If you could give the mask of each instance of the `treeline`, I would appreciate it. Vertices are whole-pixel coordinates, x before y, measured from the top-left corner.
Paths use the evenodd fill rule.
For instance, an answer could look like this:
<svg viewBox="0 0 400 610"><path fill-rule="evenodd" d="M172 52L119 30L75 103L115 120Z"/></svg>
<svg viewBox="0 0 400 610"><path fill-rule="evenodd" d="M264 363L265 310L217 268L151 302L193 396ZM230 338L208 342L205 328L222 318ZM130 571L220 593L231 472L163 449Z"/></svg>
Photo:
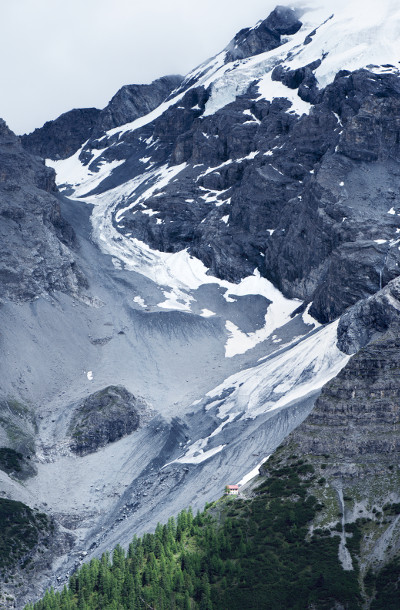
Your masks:
<svg viewBox="0 0 400 610"><path fill-rule="evenodd" d="M60 592L48 591L42 600L33 605L26 606L26 610L77 610L111 610L156 608L160 610L174 608L211 610L210 568L205 550L210 545L222 550L223 543L222 538L216 543L217 538L211 517L205 513L193 517L191 509L181 512L176 521L172 516L165 525L158 524L154 534L144 534L142 538L134 537L126 552L120 545L115 548L111 559L109 553L105 553L100 559L92 559L88 564L84 564L69 580L69 585ZM213 567L222 576L224 571L223 561L219 560Z"/></svg>
<svg viewBox="0 0 400 610"><path fill-rule="evenodd" d="M153 609L216 610L285 609L330 608L340 605L348 610L361 608L363 604L358 581L357 544L350 548L356 570L344 571L338 559L339 533L336 529L316 530L311 535L309 525L322 506L310 492L311 487L320 484L311 465L294 457L282 464L272 459L267 477L249 500L226 497L194 516L190 510L181 512L176 520L171 517L166 525L159 524L154 534L146 534L141 538L134 538L126 552L118 545L111 557L107 554L84 565L70 578L68 586L61 592L49 591L40 602L27 606L25 610L98 610Z"/></svg>

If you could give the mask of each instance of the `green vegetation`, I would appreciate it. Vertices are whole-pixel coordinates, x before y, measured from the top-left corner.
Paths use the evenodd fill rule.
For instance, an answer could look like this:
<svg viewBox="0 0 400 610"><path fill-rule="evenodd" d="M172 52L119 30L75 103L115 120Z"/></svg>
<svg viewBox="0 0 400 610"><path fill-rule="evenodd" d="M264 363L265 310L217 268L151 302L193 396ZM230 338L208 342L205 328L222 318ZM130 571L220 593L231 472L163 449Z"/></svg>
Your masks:
<svg viewBox="0 0 400 610"><path fill-rule="evenodd" d="M384 567L382 571L377 575L373 575L370 571L367 576L370 592L375 591L375 599L371 606L371 610L398 610L400 607L400 558L396 558Z"/></svg>
<svg viewBox="0 0 400 610"><path fill-rule="evenodd" d="M23 457L21 453L17 452L12 449L2 447L4 448L0 448L0 469L4 471L9 474L13 473L17 473L21 471L22 467Z"/></svg>
<svg viewBox="0 0 400 610"><path fill-rule="evenodd" d="M190 510L181 512L176 521L171 517L166 525L158 525L154 534L146 534L140 539L134 538L126 553L120 546L115 549L111 560L108 554L83 565L71 578L62 592L49 591L41 601L25 610L84 610L165 609L203 610L282 609L331 608L337 603L349 610L362 608L357 570L344 572L338 560L339 535L329 529L316 529L311 535L309 526L323 507L308 490L313 483L318 487L313 466L293 456L290 464L280 464L275 458L268 467L267 475L250 500L225 497L194 517Z"/></svg>
<svg viewBox="0 0 400 610"><path fill-rule="evenodd" d="M6 499L0 499L0 573L3 578L7 578L7 574L11 574L17 564L21 565L23 568L28 566L32 552L39 542L46 539L50 525L48 518L44 513L39 513L34 511L23 503Z"/></svg>

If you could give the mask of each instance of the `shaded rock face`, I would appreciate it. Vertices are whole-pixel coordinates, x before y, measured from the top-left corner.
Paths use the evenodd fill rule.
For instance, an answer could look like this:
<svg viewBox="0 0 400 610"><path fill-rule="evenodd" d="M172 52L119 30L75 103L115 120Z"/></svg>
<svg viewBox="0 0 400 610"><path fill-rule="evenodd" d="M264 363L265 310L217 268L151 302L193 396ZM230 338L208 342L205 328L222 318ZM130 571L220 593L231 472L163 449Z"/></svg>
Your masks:
<svg viewBox="0 0 400 610"><path fill-rule="evenodd" d="M23 149L19 140L8 128L4 122L0 120L0 300L16 300L27 301L44 293L58 290L71 294L78 294L86 283L83 275L77 267L73 250L75 243L74 231L61 215L58 201L54 195L55 190L54 171L46 167L43 161L34 157Z"/></svg>
<svg viewBox="0 0 400 610"><path fill-rule="evenodd" d="M355 354L337 377L325 386L312 413L292 435L291 439L298 443L303 454L326 455L334 459L336 469L340 471L344 463L353 463L372 470L381 468L383 463L398 464L400 452L400 372L399 366L400 352L399 326L398 324L381 337Z"/></svg>
<svg viewBox="0 0 400 610"><path fill-rule="evenodd" d="M134 396L124 388L119 386L110 386L89 396L75 411L72 417L69 430L71 438L71 450L80 455L86 455L135 431L139 427L143 413L147 406L144 400Z"/></svg>
<svg viewBox="0 0 400 610"><path fill-rule="evenodd" d="M86 109L75 109L65 113L60 116L55 120L46 122L42 127L37 129L29 135L22 135L21 140L24 147L30 152L44 158L59 158L63 159L67 158L76 152L81 145L90 137L91 133L99 118L101 111L95 108L90 108Z"/></svg>
<svg viewBox="0 0 400 610"><path fill-rule="evenodd" d="M285 292L314 300L311 313L323 322L335 319L348 307L362 298L372 294L398 274L398 254L386 244L379 243L374 239L394 237L399 224L396 218L388 215L399 188L398 148L394 143L393 134L398 130L396 113L387 111L393 105L398 107L399 84L396 78L376 79L366 71L361 70L353 74L338 75L334 83L325 90L321 101L308 118L303 117L295 127L296 131L307 125L310 130L301 143L294 143L310 154L313 150L317 153L315 137L320 138L321 145L319 159L295 209L286 207L276 231L266 250L266 266L271 277ZM329 125L328 121L334 112L339 119L336 126ZM367 148L366 139L374 144L375 152ZM319 131L325 125L326 137ZM366 113L369 117L368 121L361 121ZM390 129L386 127L386 121L392 125Z"/></svg>
<svg viewBox="0 0 400 610"><path fill-rule="evenodd" d="M122 208L131 207L115 225L116 230L141 240L157 250L175 252L186 248L220 278L237 281L257 270L288 297L313 302L310 313L322 323L336 319L349 307L375 293L399 275L400 251L393 244L400 225L397 201L400 196L400 79L394 74L375 74L363 69L354 72L340 71L332 84L319 91L314 73L325 57L321 58L293 71L279 64L271 75L312 105L309 113L299 117L284 97L267 102L254 84L242 95L213 114L204 113L214 94L212 87L194 87L152 123L134 131L102 135L104 129L132 120L154 107L179 85L180 77L167 77L149 85L123 87L100 114L91 137L78 156L82 164L95 174L106 162L119 161L119 166L89 194L98 194L147 173L147 179L121 201L114 211L114 218ZM283 36L296 33L302 24L294 10L278 6L269 17L254 28L240 31L226 49L226 61L247 57L280 46ZM146 195L144 203L136 206L135 201L156 182L156 172L165 164L170 167L185 164L185 168L163 188ZM189 86L186 79L179 90Z"/></svg>
<svg viewBox="0 0 400 610"><path fill-rule="evenodd" d="M0 503L2 553L0 559L0 579L1 589L0 602L3 608L25 608L24 602L31 601L32 597L32 587L43 594L46 587L45 583L51 574L54 559L62 553L70 550L73 545L73 537L65 529L57 526L53 518L46 514L17 501L1 498Z"/></svg>
<svg viewBox="0 0 400 610"><path fill-rule="evenodd" d="M338 347L344 352L348 354L355 353L371 341L378 338L389 329L398 325L400 320L400 279L396 278L390 282L385 288L371 297L360 301L343 314L340 320L338 328Z"/></svg>
<svg viewBox="0 0 400 610"><path fill-rule="evenodd" d="M162 103L175 88L179 86L182 81L182 77L178 75L170 75L158 79L147 85L128 85L121 88L101 112L96 128L97 131L105 131L132 121L150 112Z"/></svg>
<svg viewBox="0 0 400 610"><path fill-rule="evenodd" d="M127 160L91 193L100 193L146 171L147 167L139 160L144 159L155 166L188 164L175 180L146 197L145 209L133 206L115 226L122 233L129 233L158 250L173 252L187 248L219 277L236 281L258 269L287 296L313 302L311 314L324 323L336 319L352 304L373 294L399 274L399 250L391 246L400 225L395 206L400 192L399 146L397 142L400 84L394 75L375 75L366 70L359 70L351 74L342 72L322 93L309 114L299 117L290 110L290 102L280 98L271 103L257 98L257 88L253 88L214 114L202 116L211 92L201 87L193 89L153 123L135 131L111 136L97 144L108 149L91 164L96 140L82 150L80 158L93 172L101 160ZM120 209L132 204L152 182L151 175L144 185L121 202Z"/></svg>
<svg viewBox="0 0 400 610"><path fill-rule="evenodd" d="M305 101L313 104L318 103L321 99L321 93L318 88L318 84L314 72L323 61L319 59L303 67L296 69L287 69L280 65L276 66L272 72L271 76L272 80L279 81L291 89L297 89L299 97Z"/></svg>
<svg viewBox="0 0 400 610"><path fill-rule="evenodd" d="M29 459L35 455L35 436L37 432L37 424L36 417L33 411L24 404L12 398L0 398L0 447L11 449L20 454L25 459Z"/></svg>
<svg viewBox="0 0 400 610"><path fill-rule="evenodd" d="M0 470L1 470L15 478L23 480L36 474L36 469L30 462L30 455L26 458L20 453L15 451L12 449L4 447L0 447Z"/></svg>
<svg viewBox="0 0 400 610"><path fill-rule="evenodd" d="M22 144L30 152L44 158L59 159L66 159L76 152L86 140L107 130L134 120L150 112L165 100L168 95L182 82L182 77L175 75L160 78L148 85L128 85L121 88L102 111L96 108L82 109L75 109L63 114L55 120L46 122L44 126L31 133L21 137Z"/></svg>
<svg viewBox="0 0 400 610"><path fill-rule="evenodd" d="M282 44L281 36L295 34L300 28L302 24L297 17L296 12L292 9L282 6L278 6L274 10L268 17L254 28L246 28L242 30L236 35L227 48L226 60L227 62L245 58L276 48Z"/></svg>

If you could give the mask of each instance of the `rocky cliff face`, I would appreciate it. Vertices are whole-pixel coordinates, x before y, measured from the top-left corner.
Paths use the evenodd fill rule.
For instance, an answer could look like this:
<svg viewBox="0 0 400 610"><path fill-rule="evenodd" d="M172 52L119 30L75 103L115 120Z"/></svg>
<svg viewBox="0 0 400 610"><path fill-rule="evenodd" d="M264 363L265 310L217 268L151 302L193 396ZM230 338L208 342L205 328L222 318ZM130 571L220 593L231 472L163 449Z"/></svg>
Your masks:
<svg viewBox="0 0 400 610"><path fill-rule="evenodd" d="M99 118L101 111L95 108L87 109L74 109L63 114L55 120L46 122L41 128L36 129L31 134L22 136L21 141L25 149L34 154L44 158L60 158L64 159L70 157L90 136Z"/></svg>
<svg viewBox="0 0 400 610"><path fill-rule="evenodd" d="M81 163L94 175L109 163L119 165L112 173L86 191L80 186L79 194L94 195L109 192L136 176L139 186L121 198L115 197L114 226L122 235L134 236L157 250L174 253L186 248L220 278L237 281L257 269L289 297L313 302L311 313L322 323L334 320L358 300L373 294L398 274L399 252L395 245L399 222L396 200L400 190L399 149L397 140L400 84L394 74L374 74L364 69L352 73L340 72L331 84L319 92L307 114L297 115L283 97L270 102L260 97L254 84L233 102L210 114L206 111L213 98L210 88L193 87L155 121L135 130L107 135L100 140L92 139L80 152ZM166 165L179 176L173 180L163 180L162 187L157 186ZM301 87L309 72L303 71L295 81L299 95L304 97ZM318 62L307 71L318 69ZM99 155L97 150L107 148Z"/></svg>
<svg viewBox="0 0 400 610"><path fill-rule="evenodd" d="M73 249L75 244L74 231L61 215L59 204L55 196L56 189L54 172L45 166L43 161L32 156L23 149L19 140L7 127L2 120L0 126L0 264L0 300L30 300L44 293L55 291L78 294L86 282L84 276L77 266Z"/></svg>
<svg viewBox="0 0 400 610"><path fill-rule="evenodd" d="M371 297L361 300L354 306L349 308L341 318L338 329L338 345L343 352L350 354L355 353L364 346L368 345L370 341L379 337L386 331L392 328L397 328L399 320L400 308L399 294L400 283L398 277L390 282L385 288Z"/></svg>
<svg viewBox="0 0 400 610"><path fill-rule="evenodd" d="M321 455L328 454L335 463L335 468L340 469L342 463L379 471L398 462L400 447L399 427L400 423L399 406L400 379L398 366L400 351L399 326L395 325L387 332L354 355L347 366L324 389L309 417L292 436L300 442L301 450L306 454Z"/></svg>
<svg viewBox="0 0 400 610"><path fill-rule="evenodd" d="M283 6L277 6L271 14L264 20L252 28L245 28L238 33L226 48L226 54L225 61L229 62L253 56L263 52L272 50L280 46L283 42L282 37L286 35L293 35L300 29L302 24L294 10Z"/></svg>
<svg viewBox="0 0 400 610"><path fill-rule="evenodd" d="M158 79L147 85L127 85L121 88L113 97L108 104L101 112L96 127L96 132L103 132L108 130L133 121L142 116L146 115L162 103L171 93L175 89L181 84L183 77L176 75L170 75Z"/></svg>
<svg viewBox="0 0 400 610"><path fill-rule="evenodd" d="M118 126L132 121L150 112L164 101L168 96L182 81L182 76L171 75L160 78L147 85L127 85L121 88L113 97L105 108L101 110L95 108L75 109L63 114L55 120L46 122L44 126L36 129L30 134L23 135L21 139L23 146L30 152L43 158L58 159L66 159L72 155L90 138L103 132Z"/></svg>

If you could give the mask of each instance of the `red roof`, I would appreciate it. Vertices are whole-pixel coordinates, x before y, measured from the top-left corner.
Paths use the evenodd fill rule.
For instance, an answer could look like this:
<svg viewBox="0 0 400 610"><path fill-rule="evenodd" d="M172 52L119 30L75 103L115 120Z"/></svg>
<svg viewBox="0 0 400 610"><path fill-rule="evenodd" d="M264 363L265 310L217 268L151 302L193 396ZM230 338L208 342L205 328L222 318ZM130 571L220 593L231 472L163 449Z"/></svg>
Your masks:
<svg viewBox="0 0 400 610"><path fill-rule="evenodd" d="M231 490L237 490L239 489L238 485L227 485L227 488Z"/></svg>

